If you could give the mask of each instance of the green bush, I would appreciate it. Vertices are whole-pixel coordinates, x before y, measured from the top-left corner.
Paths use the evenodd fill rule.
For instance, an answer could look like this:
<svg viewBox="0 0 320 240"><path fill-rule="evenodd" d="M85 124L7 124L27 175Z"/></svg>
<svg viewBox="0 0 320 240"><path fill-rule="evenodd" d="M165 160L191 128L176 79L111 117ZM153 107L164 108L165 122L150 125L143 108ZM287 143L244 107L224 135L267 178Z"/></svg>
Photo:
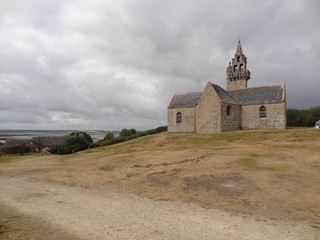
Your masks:
<svg viewBox="0 0 320 240"><path fill-rule="evenodd" d="M66 142L65 144L52 146L49 151L50 153L55 154L70 154L81 151L87 149L92 145L93 141L90 135L84 132L74 132L69 135L70 136Z"/></svg>
<svg viewBox="0 0 320 240"><path fill-rule="evenodd" d="M104 138L103 140L110 140L114 138L114 134L112 132L108 132Z"/></svg>
<svg viewBox="0 0 320 240"><path fill-rule="evenodd" d="M23 146L15 146L9 147L5 147L1 149L1 154L17 154L21 155L33 152L36 152L36 148L35 147L27 146L21 145Z"/></svg>
<svg viewBox="0 0 320 240"><path fill-rule="evenodd" d="M287 125L290 126L314 126L315 122L319 120L320 120L320 107L317 107L306 110L290 109L287 110Z"/></svg>
<svg viewBox="0 0 320 240"><path fill-rule="evenodd" d="M88 143L92 143L93 141L90 135L84 132L74 132L70 134L71 137L80 138L84 138Z"/></svg>
<svg viewBox="0 0 320 240"><path fill-rule="evenodd" d="M135 129L131 129L129 130L125 128L121 130L119 137L125 137L123 138L131 136L135 134L136 134L136 130Z"/></svg>
<svg viewBox="0 0 320 240"><path fill-rule="evenodd" d="M125 128L121 130L120 135L117 137L112 138L108 139L105 138L92 145L94 147L100 147L108 145L111 145L127 141L144 136L152 134L161 133L159 132L167 131L167 126L162 126L155 129L151 129L146 131L141 131L137 132L135 129L131 129L129 130Z"/></svg>
<svg viewBox="0 0 320 240"><path fill-rule="evenodd" d="M134 129L130 129L129 131L131 134L132 135L136 134L136 130Z"/></svg>

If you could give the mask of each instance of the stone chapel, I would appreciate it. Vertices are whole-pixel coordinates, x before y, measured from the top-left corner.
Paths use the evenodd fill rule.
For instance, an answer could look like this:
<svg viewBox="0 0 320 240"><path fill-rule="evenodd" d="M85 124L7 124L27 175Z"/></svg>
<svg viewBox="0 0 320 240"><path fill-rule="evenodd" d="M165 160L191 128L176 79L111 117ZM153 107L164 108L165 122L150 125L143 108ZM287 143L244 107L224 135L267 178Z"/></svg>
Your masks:
<svg viewBox="0 0 320 240"><path fill-rule="evenodd" d="M247 68L247 58L243 53L240 40L239 39L237 46L236 52L226 70L226 89L210 82L207 83L203 92L198 92L178 93L174 95L168 107L168 132L184 132L207 133L215 133L245 129L286 129L286 93L285 84L274 85L254 87L248 87L247 83L250 78L250 72Z"/></svg>

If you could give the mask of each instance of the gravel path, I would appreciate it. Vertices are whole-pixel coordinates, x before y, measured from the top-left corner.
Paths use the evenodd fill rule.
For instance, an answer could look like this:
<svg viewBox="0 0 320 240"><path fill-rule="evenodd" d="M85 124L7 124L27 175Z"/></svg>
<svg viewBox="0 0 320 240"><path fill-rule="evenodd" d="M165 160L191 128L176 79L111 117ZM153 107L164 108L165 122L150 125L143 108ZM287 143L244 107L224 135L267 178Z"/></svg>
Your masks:
<svg viewBox="0 0 320 240"><path fill-rule="evenodd" d="M142 239L208 239L212 240L273 239L299 240L304 239L320 239L320 231L303 223L288 221L276 221L264 219L256 219L244 216L235 216L219 210L208 210L193 204L178 202L157 201L112 190L100 191L32 181L27 178L16 177L12 178L0 177L0 204L11 207L23 214L27 214L39 219L54 227L83 239Z"/></svg>

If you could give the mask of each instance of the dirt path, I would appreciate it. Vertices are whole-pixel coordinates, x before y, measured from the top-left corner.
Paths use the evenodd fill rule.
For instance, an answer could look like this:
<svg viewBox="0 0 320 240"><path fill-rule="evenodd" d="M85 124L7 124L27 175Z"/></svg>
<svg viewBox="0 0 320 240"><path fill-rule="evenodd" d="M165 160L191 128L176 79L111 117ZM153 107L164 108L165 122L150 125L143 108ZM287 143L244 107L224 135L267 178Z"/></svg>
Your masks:
<svg viewBox="0 0 320 240"><path fill-rule="evenodd" d="M160 239L217 239L221 240L246 239L298 239L320 239L320 231L304 223L300 223L251 218L244 216L234 216L224 211L203 209L195 205L186 203L157 201L112 190L98 191L52 184L41 182L36 182L24 177L0 177L0 205L13 209L20 214L27 215L44 222L49 226L60 231L82 239ZM54 234L55 230L49 233Z"/></svg>

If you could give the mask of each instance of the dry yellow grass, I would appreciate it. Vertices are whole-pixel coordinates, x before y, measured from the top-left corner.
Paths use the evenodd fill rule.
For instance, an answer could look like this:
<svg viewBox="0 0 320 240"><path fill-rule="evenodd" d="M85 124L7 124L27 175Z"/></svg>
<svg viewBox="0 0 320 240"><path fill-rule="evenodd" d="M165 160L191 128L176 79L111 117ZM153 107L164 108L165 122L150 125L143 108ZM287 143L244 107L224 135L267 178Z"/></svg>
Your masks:
<svg viewBox="0 0 320 240"><path fill-rule="evenodd" d="M320 131L304 128L298 128L279 131L268 130L250 131L240 131L206 135L190 134L172 134L164 133L148 136L128 142L106 147L93 149L72 155L58 156L49 155L13 156L0 157L0 174L8 176L29 176L37 180L46 181L62 184L99 189L113 187L144 196L162 200L177 200L196 203L202 206L218 208L237 213L242 213L265 216L276 219L285 218L310 221L316 227L320 227Z"/></svg>

